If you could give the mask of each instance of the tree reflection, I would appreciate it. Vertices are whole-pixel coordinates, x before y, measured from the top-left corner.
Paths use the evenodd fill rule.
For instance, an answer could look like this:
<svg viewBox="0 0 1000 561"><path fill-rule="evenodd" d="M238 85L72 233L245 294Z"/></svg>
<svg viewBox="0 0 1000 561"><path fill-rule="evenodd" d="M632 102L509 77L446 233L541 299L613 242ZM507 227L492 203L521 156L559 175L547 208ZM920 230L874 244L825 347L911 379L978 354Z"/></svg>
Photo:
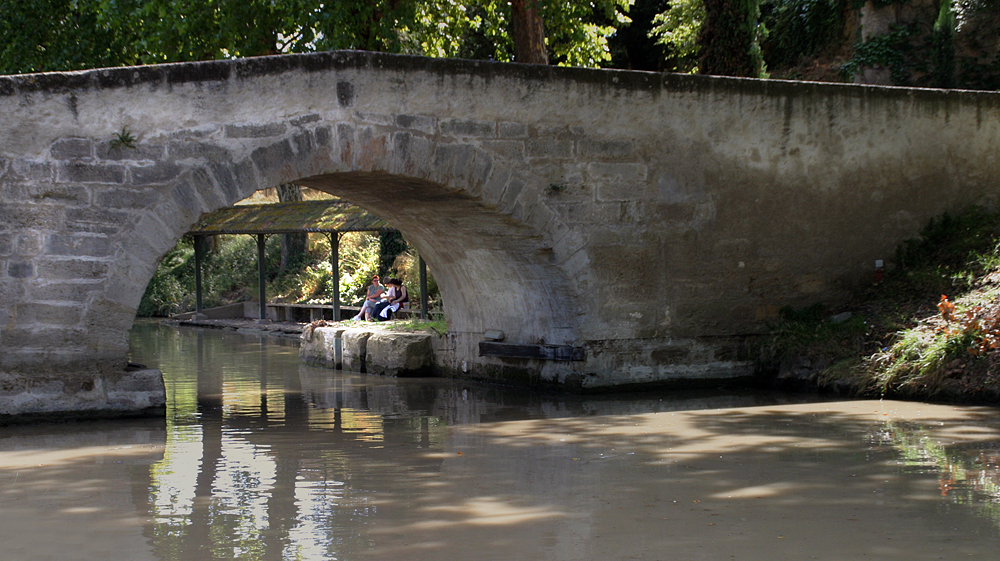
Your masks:
<svg viewBox="0 0 1000 561"><path fill-rule="evenodd" d="M774 551L776 535L800 548L835 551L846 559L894 549L900 556L953 538L952 522L916 527L911 519L889 522L900 510L918 518L944 503L973 505L998 525L998 431L993 410L970 416L952 445L930 421L885 420L876 403L802 404L786 396L757 393L585 396L552 396L450 380L396 380L299 366L296 346L248 335L169 329L137 340L137 351L155 357L167 380L169 400L166 453L150 472L150 540L158 557L166 561L403 558L410 560L465 557L527 559L599 559L671 551L675 558L705 558L707 543L715 559L759 549L763 558L788 558ZM1000 544L995 538L973 544L984 548ZM605 540L608 534L628 537L626 542ZM893 533L894 544L877 541Z"/></svg>
<svg viewBox="0 0 1000 561"><path fill-rule="evenodd" d="M931 436L924 425L902 422L886 422L880 436L898 450L901 455L900 464L903 468L921 473L936 473L941 496L949 499L951 503L974 506L983 517L990 519L1000 528L1000 442L978 442L972 445L946 446Z"/></svg>
<svg viewBox="0 0 1000 561"><path fill-rule="evenodd" d="M426 448L443 441L443 425L436 419L406 416L405 399L392 386L370 387L339 377L330 385L311 385L304 398L295 348L238 335L169 330L152 326L150 337L132 336L148 346L138 352L157 358L157 366L164 371L169 395L166 454L151 470L150 502L152 519L151 540L158 555L167 560L231 559L274 560L319 557L333 559L372 547L369 521L378 514L371 482L357 475L376 462L390 463L385 448L408 442ZM439 469L440 461L434 460L424 468Z"/></svg>

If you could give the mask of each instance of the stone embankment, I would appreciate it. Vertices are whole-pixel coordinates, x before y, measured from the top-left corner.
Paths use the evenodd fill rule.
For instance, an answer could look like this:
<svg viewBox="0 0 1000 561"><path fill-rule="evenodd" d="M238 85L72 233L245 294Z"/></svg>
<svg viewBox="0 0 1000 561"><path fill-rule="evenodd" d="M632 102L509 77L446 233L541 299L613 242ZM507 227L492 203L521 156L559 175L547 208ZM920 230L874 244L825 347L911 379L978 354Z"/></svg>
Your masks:
<svg viewBox="0 0 1000 561"><path fill-rule="evenodd" d="M421 332L407 333L389 331L380 327L308 327L303 330L299 351L300 361L307 365L389 376L426 376L434 374L436 369L435 351L443 346L443 337Z"/></svg>

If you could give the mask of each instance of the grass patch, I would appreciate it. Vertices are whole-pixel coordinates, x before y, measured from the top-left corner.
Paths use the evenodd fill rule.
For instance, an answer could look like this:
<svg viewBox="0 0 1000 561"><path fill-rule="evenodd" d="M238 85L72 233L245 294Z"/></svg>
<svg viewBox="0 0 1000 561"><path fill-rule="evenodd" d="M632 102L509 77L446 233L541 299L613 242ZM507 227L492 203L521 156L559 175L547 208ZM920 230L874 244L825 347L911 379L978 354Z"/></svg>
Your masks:
<svg viewBox="0 0 1000 561"><path fill-rule="evenodd" d="M447 324L445 319L440 319L424 320L417 318L412 318L408 319L397 319L381 322L372 322L349 320L341 323L355 324L360 327L372 328L398 332L422 332L429 331L439 335L444 335L447 331Z"/></svg>
<svg viewBox="0 0 1000 561"><path fill-rule="evenodd" d="M447 331L447 325L445 319L434 320L409 319L405 320L396 320L390 323L391 329L395 331L415 332L418 331L432 331L439 335L444 335Z"/></svg>

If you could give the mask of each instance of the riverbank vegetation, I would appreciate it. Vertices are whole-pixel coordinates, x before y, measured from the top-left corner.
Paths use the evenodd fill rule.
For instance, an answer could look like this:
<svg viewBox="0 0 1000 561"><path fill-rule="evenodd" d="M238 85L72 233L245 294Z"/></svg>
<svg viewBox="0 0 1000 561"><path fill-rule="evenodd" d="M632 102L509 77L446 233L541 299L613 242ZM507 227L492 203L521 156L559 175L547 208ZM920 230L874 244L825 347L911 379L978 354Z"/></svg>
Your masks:
<svg viewBox="0 0 1000 561"><path fill-rule="evenodd" d="M898 397L973 402L1000 402L1000 213L975 208L957 215L944 215L930 223L917 238L900 245L881 282L862 288L850 304L835 310L818 305L802 310L782 309L781 320L773 325L758 353L759 366L778 386L815 387L825 391L872 397Z"/></svg>
<svg viewBox="0 0 1000 561"><path fill-rule="evenodd" d="M281 269L281 236L271 236L265 244L265 293L270 302L331 305L332 274L329 238L324 235L310 234L308 249L301 259ZM257 246L253 236L225 235L215 237L212 247L203 260L203 304L205 308L258 299ZM397 275L408 288L414 300L419 297L418 260L414 250L409 247L395 257L387 268L380 272L381 246L378 234L358 232L343 235L340 245L340 301L346 305L360 305L372 274ZM191 238L183 238L163 259L148 285L137 313L140 317L165 316L194 309L195 297L194 247ZM429 275L428 286L431 308L440 308L439 292L433 278Z"/></svg>

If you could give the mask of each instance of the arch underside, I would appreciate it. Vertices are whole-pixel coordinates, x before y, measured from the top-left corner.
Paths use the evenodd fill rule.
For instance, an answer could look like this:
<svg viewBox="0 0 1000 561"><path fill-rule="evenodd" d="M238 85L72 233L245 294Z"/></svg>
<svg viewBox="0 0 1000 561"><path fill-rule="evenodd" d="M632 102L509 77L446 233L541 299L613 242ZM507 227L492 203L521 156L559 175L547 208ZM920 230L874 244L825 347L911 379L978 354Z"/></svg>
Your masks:
<svg viewBox="0 0 1000 561"><path fill-rule="evenodd" d="M500 329L511 341L533 344L573 344L577 336L574 323L575 309L571 286L563 271L553 264L552 250L545 246L540 235L510 218L456 191L429 181L376 172L347 172L313 176L294 181L299 184L330 193L348 200L385 219L401 232L433 269L443 297L450 332L480 334L489 329Z"/></svg>
<svg viewBox="0 0 1000 561"><path fill-rule="evenodd" d="M469 171L479 165L501 178L524 177L516 181L541 183L468 145L457 149L470 157L461 159L462 164L441 164L425 154L455 152L455 144L429 140L425 152L408 149L409 143L389 141L391 129L378 134L343 123L313 122L307 127L289 128L283 135L267 138L200 140L194 145L180 133L171 133L165 152L182 154L182 158L157 162L157 167L174 171L169 181L141 187L159 192L156 203L144 207L136 218L117 235L119 249L109 275L109 298L134 312L158 261L203 213L234 204L259 190L290 182L332 193L385 219L415 247L434 272L441 293L454 355L479 361L478 344L486 330L501 330L509 343L535 345L583 345L578 327L581 314L576 287L560 265L545 233L515 218L511 199L491 202L470 194L480 192L482 177ZM579 368L580 364L514 361L513 368L535 372L530 379L556 381ZM483 357L481 361L507 368L508 361ZM341 134L329 134L335 127Z"/></svg>

